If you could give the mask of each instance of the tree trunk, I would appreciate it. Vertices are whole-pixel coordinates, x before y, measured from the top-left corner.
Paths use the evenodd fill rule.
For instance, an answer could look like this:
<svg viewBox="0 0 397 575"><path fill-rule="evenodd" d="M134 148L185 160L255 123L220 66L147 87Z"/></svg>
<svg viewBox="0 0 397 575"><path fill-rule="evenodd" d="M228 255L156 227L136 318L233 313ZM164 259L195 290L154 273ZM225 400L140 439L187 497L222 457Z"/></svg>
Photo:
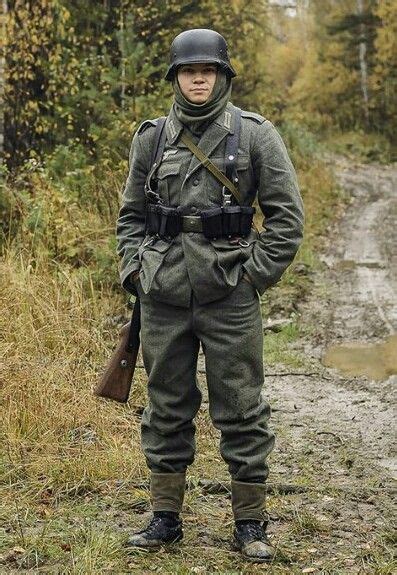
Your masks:
<svg viewBox="0 0 397 575"><path fill-rule="evenodd" d="M121 66L121 108L124 113L125 107L125 100L126 78L126 70L125 47L125 26L124 17L125 19L124 10L124 6L122 1L120 4L120 19L119 21L121 37L120 38Z"/></svg>
<svg viewBox="0 0 397 575"><path fill-rule="evenodd" d="M365 119L367 124L369 123L369 105L368 82L368 72L366 56L367 54L367 43L365 26L362 20L364 10L363 5L363 0L356 0L357 13L361 21L359 29L360 31L359 54L361 88L363 99L363 107Z"/></svg>
<svg viewBox="0 0 397 575"><path fill-rule="evenodd" d="M0 168L3 162L4 152L4 104L5 82L5 56L6 34L6 20L8 9L7 0L1 0L0 28L1 32L0 37L1 37L0 52Z"/></svg>

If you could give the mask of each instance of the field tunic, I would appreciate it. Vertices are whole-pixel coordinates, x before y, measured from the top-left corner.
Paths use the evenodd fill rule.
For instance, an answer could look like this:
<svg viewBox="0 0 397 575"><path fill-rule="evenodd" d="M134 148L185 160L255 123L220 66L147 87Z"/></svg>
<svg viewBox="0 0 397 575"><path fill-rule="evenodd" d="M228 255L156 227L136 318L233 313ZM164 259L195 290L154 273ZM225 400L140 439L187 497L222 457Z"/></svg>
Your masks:
<svg viewBox="0 0 397 575"><path fill-rule="evenodd" d="M246 206L252 205L256 198L263 216L263 229L259 232L252 229L243 245L230 244L226 238L208 240L202 233L194 232L181 233L171 240L155 239L145 234L145 210L146 202L144 186L150 168L151 154L157 120L146 121L138 129L132 141L129 159L129 173L122 197L122 203L117 224L118 253L121 257L120 277L122 285L128 292L138 294L130 275L139 270L140 286L145 294L162 303L189 308L193 294L201 305L224 298L234 290L246 271L259 295L277 282L293 259L302 240L304 223L303 205L294 168L282 139L273 124L258 114L242 111L240 136L237 163L238 187ZM200 162L178 138L184 126L174 115L167 118L165 128L167 137L164 154L158 172L158 192L167 206L181 206L184 215L198 215L201 210L222 205L222 184ZM218 168L223 170L227 135L234 132L235 108L230 101L223 112L209 126L196 143Z"/></svg>

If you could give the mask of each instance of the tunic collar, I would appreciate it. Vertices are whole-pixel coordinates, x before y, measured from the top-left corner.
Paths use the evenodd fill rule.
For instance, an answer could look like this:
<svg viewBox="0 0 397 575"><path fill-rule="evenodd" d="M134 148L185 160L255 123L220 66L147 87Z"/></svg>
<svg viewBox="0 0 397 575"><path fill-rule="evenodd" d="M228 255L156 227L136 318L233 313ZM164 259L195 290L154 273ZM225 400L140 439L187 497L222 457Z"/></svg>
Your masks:
<svg viewBox="0 0 397 575"><path fill-rule="evenodd" d="M229 101L225 109L214 121L213 123L225 130L225 133L234 133L235 117L233 104ZM166 128L167 139L170 144L174 144L177 140L184 127L178 118L172 113L172 117L168 116L166 121L165 130ZM206 132L211 131L211 125L207 128Z"/></svg>

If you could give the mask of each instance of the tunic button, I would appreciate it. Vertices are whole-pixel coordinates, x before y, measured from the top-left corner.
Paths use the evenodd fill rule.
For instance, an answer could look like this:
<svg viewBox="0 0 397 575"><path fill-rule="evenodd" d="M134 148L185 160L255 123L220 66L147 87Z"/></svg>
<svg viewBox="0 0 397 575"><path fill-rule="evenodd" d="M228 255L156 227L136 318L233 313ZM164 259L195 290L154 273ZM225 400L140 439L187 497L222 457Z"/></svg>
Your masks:
<svg viewBox="0 0 397 575"><path fill-rule="evenodd" d="M197 211L197 208L194 206L191 207L191 212L194 213L198 212Z"/></svg>
<svg viewBox="0 0 397 575"><path fill-rule="evenodd" d="M195 186L199 185L200 181L199 179L195 179L193 182L194 187Z"/></svg>

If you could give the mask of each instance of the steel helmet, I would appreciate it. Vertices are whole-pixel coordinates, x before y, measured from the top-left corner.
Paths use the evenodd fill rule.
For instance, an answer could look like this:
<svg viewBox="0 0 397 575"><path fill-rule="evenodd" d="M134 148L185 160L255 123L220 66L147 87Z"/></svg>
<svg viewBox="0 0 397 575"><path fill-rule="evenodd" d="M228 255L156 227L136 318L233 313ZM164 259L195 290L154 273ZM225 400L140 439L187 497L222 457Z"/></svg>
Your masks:
<svg viewBox="0 0 397 575"><path fill-rule="evenodd" d="M172 80L178 66L191 63L216 63L231 77L237 76L230 62L226 41L222 35L213 30L207 29L191 29L183 32L176 36L171 45L170 52L170 64L164 79L168 80Z"/></svg>

